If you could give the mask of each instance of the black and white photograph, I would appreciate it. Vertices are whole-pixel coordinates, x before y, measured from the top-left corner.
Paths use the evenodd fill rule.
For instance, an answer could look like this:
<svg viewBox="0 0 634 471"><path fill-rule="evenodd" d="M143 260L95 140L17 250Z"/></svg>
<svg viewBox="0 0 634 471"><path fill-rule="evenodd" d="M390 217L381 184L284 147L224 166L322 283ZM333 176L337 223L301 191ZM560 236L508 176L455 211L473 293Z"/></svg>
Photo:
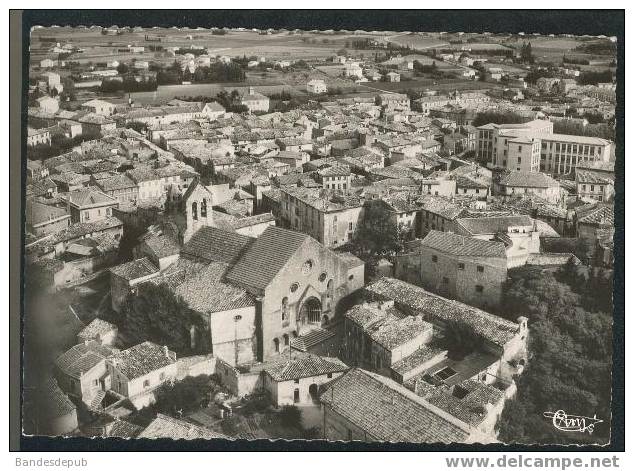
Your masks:
<svg viewBox="0 0 634 471"><path fill-rule="evenodd" d="M204 440L240 450L252 443L320 443L324 446L402 444L478 447L489 445L610 447L614 440L614 417L625 405L614 400L614 374L619 376L621 396L624 334L624 165L619 40L614 33L588 34L570 21L558 34L516 28L502 31L445 26L373 28L327 27L232 26L205 10L205 26L165 25L165 16L152 25L82 23L82 19L35 24L25 31L21 154L22 176L21 367L19 375L21 435L103 443L122 438L130 445L160 439Z"/></svg>

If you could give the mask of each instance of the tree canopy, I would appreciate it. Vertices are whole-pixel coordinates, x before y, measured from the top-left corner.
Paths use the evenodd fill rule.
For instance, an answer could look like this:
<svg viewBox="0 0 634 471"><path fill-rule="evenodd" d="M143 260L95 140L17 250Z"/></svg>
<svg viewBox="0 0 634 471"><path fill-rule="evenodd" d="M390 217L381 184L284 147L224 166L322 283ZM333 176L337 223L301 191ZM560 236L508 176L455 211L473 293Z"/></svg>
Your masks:
<svg viewBox="0 0 634 471"><path fill-rule="evenodd" d="M210 375L187 376L183 380L172 383L166 383L159 387L155 393L156 399L153 409L159 412L177 416L189 413L207 405L209 400L213 399L213 394L221 389L218 383Z"/></svg>
<svg viewBox="0 0 634 471"><path fill-rule="evenodd" d="M478 113L474 119L472 124L477 127L482 125L491 123L500 124L514 124L523 123L529 120L528 118L513 112L505 112L487 111Z"/></svg>
<svg viewBox="0 0 634 471"><path fill-rule="evenodd" d="M522 62L529 63L534 63L534 57L532 51L532 47L530 42L526 43L523 43L520 49L520 58Z"/></svg>
<svg viewBox="0 0 634 471"><path fill-rule="evenodd" d="M177 353L189 353L202 350L204 346L204 338L197 339L197 348L191 349L190 328L195 326L200 338L204 329L202 317L193 311L182 298L175 296L168 286L149 283L138 284L137 294L130 294L126 300L123 309L125 320L125 331L138 342L149 340L162 345L166 345Z"/></svg>
<svg viewBox="0 0 634 471"><path fill-rule="evenodd" d="M367 275L372 276L378 262L381 258L391 259L403 250L403 243L411 237L411 229L395 224L393 220L388 217L380 201L371 201L365 204L363 224L358 224L353 240L343 247L350 251L363 260L366 264Z"/></svg>
<svg viewBox="0 0 634 471"><path fill-rule="evenodd" d="M507 403L498 424L499 436L502 441L517 443L559 443L563 444L605 442L609 439L611 388L612 322L611 299L611 277L606 271L580 278L581 273L590 269L569 264L558 272L524 268L513 270L500 312L514 316L523 315L529 319L529 346L530 358L527 368L518 380L518 391L516 397ZM605 422L597 425L592 435L559 431L543 416L544 412L562 410L570 414L592 417L594 414ZM602 288L608 294L602 298L595 295Z"/></svg>

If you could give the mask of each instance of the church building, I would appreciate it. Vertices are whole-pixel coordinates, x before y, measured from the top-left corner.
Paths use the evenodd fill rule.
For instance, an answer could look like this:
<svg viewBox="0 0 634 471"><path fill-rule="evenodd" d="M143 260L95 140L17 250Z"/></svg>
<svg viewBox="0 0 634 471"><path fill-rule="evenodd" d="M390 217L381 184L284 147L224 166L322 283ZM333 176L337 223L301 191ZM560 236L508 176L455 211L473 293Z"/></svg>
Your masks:
<svg viewBox="0 0 634 471"><path fill-rule="evenodd" d="M148 282L167 287L186 302L191 309L202 317L204 327L192 326L190 331L192 347L215 355L234 366L266 360L290 348L292 340L301 341L303 336L324 333L331 324L342 319L341 301L364 286L364 263L349 253L335 253L308 235L273 226L268 226L260 236L255 238L214 226L211 193L196 180L183 196L181 214L158 227L151 228L135 249L135 260L111 269L111 289L113 308L120 311L127 296L136 292L137 286Z"/></svg>

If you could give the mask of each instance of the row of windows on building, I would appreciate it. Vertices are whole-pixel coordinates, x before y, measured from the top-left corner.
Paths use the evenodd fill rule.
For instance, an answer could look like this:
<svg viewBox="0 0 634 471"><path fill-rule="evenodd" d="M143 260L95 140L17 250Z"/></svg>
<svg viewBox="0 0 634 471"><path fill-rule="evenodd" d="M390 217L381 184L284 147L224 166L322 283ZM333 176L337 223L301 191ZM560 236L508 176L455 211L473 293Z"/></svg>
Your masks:
<svg viewBox="0 0 634 471"><path fill-rule="evenodd" d="M330 189L345 190L347 189L347 184L345 183L341 184L341 183L334 184L336 183L326 183L325 186Z"/></svg>
<svg viewBox="0 0 634 471"><path fill-rule="evenodd" d="M485 288L481 285L475 285L475 291L478 293L483 293L484 289ZM449 278L445 277L443 277L442 281L444 285L448 285L449 283Z"/></svg>
<svg viewBox="0 0 634 471"><path fill-rule="evenodd" d="M463 263L458 263L456 267L460 270L465 270L465 264ZM477 264L476 270L477 268L477 272L482 273L484 272L484 266L478 265ZM432 258L432 262L437 263L438 261L438 256L436 255L432 255L431 260Z"/></svg>
<svg viewBox="0 0 634 471"><path fill-rule="evenodd" d="M83 215L83 221L90 221L90 211L86 211ZM106 208L105 211L105 215L108 217L112 216L111 215L111 208ZM101 209L97 209L97 215L100 216L102 215Z"/></svg>

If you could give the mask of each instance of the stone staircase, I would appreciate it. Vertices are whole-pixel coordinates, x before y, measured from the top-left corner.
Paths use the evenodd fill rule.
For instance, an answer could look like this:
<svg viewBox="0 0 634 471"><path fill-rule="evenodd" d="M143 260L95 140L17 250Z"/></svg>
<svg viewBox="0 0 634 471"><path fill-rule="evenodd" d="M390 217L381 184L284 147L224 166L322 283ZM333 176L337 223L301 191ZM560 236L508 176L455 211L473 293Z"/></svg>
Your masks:
<svg viewBox="0 0 634 471"><path fill-rule="evenodd" d="M103 410L102 402L106 395L106 391L101 390L97 392L97 393L91 400L89 405L90 409L97 410Z"/></svg>

